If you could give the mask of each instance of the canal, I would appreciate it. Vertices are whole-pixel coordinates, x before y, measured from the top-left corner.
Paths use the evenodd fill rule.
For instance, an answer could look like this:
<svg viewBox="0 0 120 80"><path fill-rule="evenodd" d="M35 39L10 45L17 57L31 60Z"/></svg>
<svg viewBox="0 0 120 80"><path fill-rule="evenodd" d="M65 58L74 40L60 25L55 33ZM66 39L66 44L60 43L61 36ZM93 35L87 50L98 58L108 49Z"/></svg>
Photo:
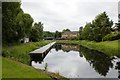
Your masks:
<svg viewBox="0 0 120 80"><path fill-rule="evenodd" d="M75 45L61 44L55 44L51 50L45 55L44 56L40 55L36 57L33 58L35 59L31 59L31 66L38 69L45 69L46 66L47 68L47 70L51 72L59 73L59 74L64 76L68 78L120 78L120 58L119 58L116 56L108 56L103 53L93 50L88 49L84 47Z"/></svg>

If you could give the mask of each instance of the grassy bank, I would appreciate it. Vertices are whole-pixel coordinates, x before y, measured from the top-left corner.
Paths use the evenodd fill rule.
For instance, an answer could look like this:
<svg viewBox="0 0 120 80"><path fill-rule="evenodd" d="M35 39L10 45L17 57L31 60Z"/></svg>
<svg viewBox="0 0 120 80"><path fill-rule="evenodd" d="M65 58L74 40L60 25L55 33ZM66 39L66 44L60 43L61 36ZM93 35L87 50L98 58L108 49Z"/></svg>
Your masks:
<svg viewBox="0 0 120 80"><path fill-rule="evenodd" d="M0 57L0 78L2 78L2 57Z"/></svg>
<svg viewBox="0 0 120 80"><path fill-rule="evenodd" d="M49 40L45 41L46 40L38 42L34 42L23 44L15 44L12 46L3 46L2 55L3 55L3 59L0 58L2 61L3 62L2 65L3 69L2 67L3 72L2 70L2 78L3 76L4 80L7 80L4 78L29 78L31 80L36 80L37 77L38 79L39 80L39 78L51 78L49 79L54 78L62 78L61 76L56 74L55 72L53 76L53 73L44 71L45 70L37 70L30 66L29 66L25 64L29 64L30 60L30 58L28 54L30 52L49 43L53 41L47 41ZM34 78L36 79L33 79Z"/></svg>
<svg viewBox="0 0 120 80"><path fill-rule="evenodd" d="M90 49L93 49L104 53L108 55L109 56L116 56L120 57L120 48L119 43L120 45L120 40L111 41L97 42L92 41L80 40L66 40L64 41L56 41L59 43L63 43L74 44L81 45Z"/></svg>
<svg viewBox="0 0 120 80"><path fill-rule="evenodd" d="M38 48L47 44L51 42L52 41L41 41L39 42L34 42L23 44L16 45L12 46L3 46L2 54L3 56L14 60L17 61L27 64L29 64L30 58L28 54L30 52Z"/></svg>
<svg viewBox="0 0 120 80"><path fill-rule="evenodd" d="M19 62L14 61L6 58L3 58L2 61L3 65L2 63L2 73L3 71L2 76L4 78L49 78L49 79L51 78L47 76L49 75L47 75L41 71L39 71L31 67L26 65Z"/></svg>

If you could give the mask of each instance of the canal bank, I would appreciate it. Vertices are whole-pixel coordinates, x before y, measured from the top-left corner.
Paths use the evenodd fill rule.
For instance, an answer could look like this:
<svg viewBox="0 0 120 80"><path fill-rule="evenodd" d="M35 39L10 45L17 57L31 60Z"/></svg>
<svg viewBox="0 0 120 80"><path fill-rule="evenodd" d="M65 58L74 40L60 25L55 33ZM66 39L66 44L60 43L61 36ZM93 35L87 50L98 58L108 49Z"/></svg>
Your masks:
<svg viewBox="0 0 120 80"><path fill-rule="evenodd" d="M49 52L46 57L43 57L43 59L36 61L32 61L31 64L34 68L39 69L44 69L46 64L48 65L46 67L47 71L58 73L61 75L65 76L67 78L118 78L119 76L119 61L120 59L116 57L110 57L103 53L96 50L92 50L82 46L69 44L62 44L58 43L53 46L53 47Z"/></svg>
<svg viewBox="0 0 120 80"><path fill-rule="evenodd" d="M39 48L40 47L47 45L47 44L53 42L49 40L45 41L46 40L38 42L34 42L23 44L18 44L11 46L3 46L2 55L3 56L2 63L3 69L2 74L2 78L52 78L52 79L57 76L57 78L61 78L61 76L56 74L57 73L52 74L54 73L47 72L50 74L45 73L43 70L37 70L35 69L31 66L29 66L30 62L30 58L29 53L30 52L34 50ZM31 75L34 74L33 76Z"/></svg>
<svg viewBox="0 0 120 80"><path fill-rule="evenodd" d="M12 46L12 47L9 47L5 49L6 51L4 51L4 57L6 57L15 60L15 61L20 61L20 60L25 61L25 62L21 62L25 64L26 63L26 60L29 61L28 55L29 56L28 54L30 51L33 51L33 48L34 48L34 50L40 47L40 46L43 46L51 42L51 41L48 42L48 41L47 42L46 41L45 42L43 41L42 42L37 42L37 43L31 43L30 44L28 43L28 44L22 44L22 45ZM62 41L57 41L58 43L75 44L75 45L82 45L88 48L90 48L90 49L96 49L94 47L97 47L95 45L97 45L99 48L101 44L101 48L105 48L105 50L110 51L111 52L111 54L106 54L110 56L113 56L116 55L117 56L117 54L118 54L119 57L119 54L118 53L116 54L117 51L116 51L116 48L118 48L118 46L115 45L118 45L118 40L115 41L99 42L99 43L96 42L84 41L83 39L82 41L75 41L74 39L73 41L66 41L65 40L64 41L62 40ZM66 45L64 45L64 49L63 52L66 51L68 52L68 50ZM72 57L75 56L75 54L70 53L72 58L75 58L76 59L76 57ZM50 58L50 60L47 61L50 61L51 59L54 59L54 60L51 60L57 62L54 58ZM71 46L69 46L69 49L71 49L72 50L72 47ZM112 49L113 48L113 51L112 52L110 51L110 48ZM78 50L78 49L76 49L76 47L73 47L73 49ZM60 56L62 56L61 54L55 54ZM67 55L69 55L69 54L64 54L67 57ZM11 68L8 68L11 69L13 72L15 68L13 70ZM82 52L84 52L85 53L86 50L84 50ZM86 53L85 57L89 53ZM102 59L103 62L103 59L102 58L98 59L101 60ZM64 61L59 61L59 62L64 62ZM48 67L50 67L50 65L48 64ZM112 53L112 52L114 52L115 54ZM53 53L50 51L50 53ZM90 51L87 51L87 52L90 52ZM57 57L57 59L60 59ZM70 60L70 59L67 59L67 60ZM107 61L107 60L104 60L104 61ZM81 66L78 69L80 69ZM43 70L40 70L40 72ZM15 73L13 74L13 77ZM65 64L68 63L66 62ZM107 47L107 49L105 47ZM54 56L54 54L52 54ZM95 57L94 55L93 57ZM78 57L78 59L80 58ZM61 59L63 59L62 57ZM71 70L70 68L69 70ZM110 44L111 44L111 47ZM104 44L104 47L103 47ZM54 52L54 49L53 49ZM55 49L58 50L58 49ZM115 52L114 52L115 49ZM93 51L92 54L93 54ZM90 59L93 60L93 59ZM54 67L51 67L54 68ZM10 73L10 72L7 72ZM39 74L42 75L42 74ZM33 45L33 44L35 44ZM105 45L107 45L105 46ZM113 47L113 46L115 46ZM8 48L10 48L8 49ZM7 52L5 53L5 52ZM78 54L78 52L77 53ZM48 54L50 54L48 53ZM25 56L25 55L27 55ZM109 63L109 61L108 62ZM83 67L84 68L84 66ZM64 69L62 68L64 70ZM65 69L65 70L67 70ZM59 71L58 72L59 73ZM99 44L99 45L98 44ZM59 47L59 46L58 47ZM97 48L96 48L97 49ZM66 49L66 50L65 49ZM60 52L61 53L61 52ZM91 55L91 54L90 54ZM97 55L97 54L96 54ZM81 55L80 55L81 56ZM82 59L82 58L81 58ZM106 58L105 58L106 59ZM96 59L95 59L96 60ZM5 62L6 63L6 62ZM71 62L70 62L71 63ZM28 63L27 64L28 64ZM79 64L80 64L80 63ZM101 63L100 63L101 64ZM89 65L88 65L89 66ZM73 67L72 67L73 68ZM7 68L6 68L7 69ZM86 70L86 69L85 69ZM20 72L20 71L19 71ZM79 71L80 72L80 71ZM84 72L84 71L83 71ZM5 72L6 73L6 72ZM46 73L45 73L46 74Z"/></svg>
<svg viewBox="0 0 120 80"><path fill-rule="evenodd" d="M99 42L90 41L84 40L67 40L61 41L63 40L58 40L57 43L63 43L70 44L81 45L87 48L99 51L100 52L102 52L109 56L116 56L120 57L120 52L119 54L120 50L120 46L119 43L120 45L120 40L109 41Z"/></svg>

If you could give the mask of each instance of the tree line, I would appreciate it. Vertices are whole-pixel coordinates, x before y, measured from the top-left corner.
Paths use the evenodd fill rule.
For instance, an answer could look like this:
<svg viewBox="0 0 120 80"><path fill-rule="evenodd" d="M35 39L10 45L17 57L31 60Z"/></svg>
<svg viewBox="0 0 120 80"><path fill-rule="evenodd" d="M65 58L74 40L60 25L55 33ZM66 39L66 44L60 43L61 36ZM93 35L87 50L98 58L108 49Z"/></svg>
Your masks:
<svg viewBox="0 0 120 80"><path fill-rule="evenodd" d="M26 37L29 37L31 41L38 41L42 38L43 30L43 24L40 22L36 23L33 25L34 20L33 19L30 14L26 13L23 13L25 12L21 9L20 5L21 7L21 3L19 2L2 2L2 42L5 43L13 43L18 42L22 39Z"/></svg>
<svg viewBox="0 0 120 80"><path fill-rule="evenodd" d="M61 32L57 31L55 32L43 31L43 23L41 22L36 23L36 21L33 25L34 20L29 13L24 13L24 12L21 8L21 3L19 2L3 2L2 5L2 42L5 43L15 43L20 42L20 40L25 38L26 37L27 37L31 40L29 41L35 42L41 40L45 37L53 37L57 39L61 38L62 33L64 33L66 31L71 31L68 29L63 29L63 31ZM120 16L119 14L119 19L118 24L117 22L113 28L113 21L109 19L109 18L106 12L103 12L95 17L95 18L92 22L86 23L85 27L80 27L79 34L80 34L79 39L85 40L98 41L111 40L120 39ZM118 33L114 34L111 33L116 31L116 29Z"/></svg>
<svg viewBox="0 0 120 80"><path fill-rule="evenodd" d="M119 32L120 30L120 20L119 23L115 24L118 26L112 27L113 25L113 21L109 19L109 18L106 12L104 12L100 14L95 17L95 18L92 22L86 23L85 28L84 26L83 30L81 26L79 31L80 33L80 39L94 41L100 42L99 41L107 40L108 39L109 41L109 37L111 40L116 39L120 39L120 34L118 33L117 33L113 35L112 32L116 32L115 31Z"/></svg>

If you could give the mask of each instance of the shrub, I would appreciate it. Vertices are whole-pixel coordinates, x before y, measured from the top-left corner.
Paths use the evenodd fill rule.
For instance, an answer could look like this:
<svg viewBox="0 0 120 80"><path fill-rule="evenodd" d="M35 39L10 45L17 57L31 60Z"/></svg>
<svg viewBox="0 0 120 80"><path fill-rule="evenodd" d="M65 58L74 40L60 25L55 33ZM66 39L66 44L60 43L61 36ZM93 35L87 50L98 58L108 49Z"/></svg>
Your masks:
<svg viewBox="0 0 120 80"><path fill-rule="evenodd" d="M120 33L113 33L109 34L102 38L104 39L101 40L105 41L109 41L116 40L120 39Z"/></svg>

